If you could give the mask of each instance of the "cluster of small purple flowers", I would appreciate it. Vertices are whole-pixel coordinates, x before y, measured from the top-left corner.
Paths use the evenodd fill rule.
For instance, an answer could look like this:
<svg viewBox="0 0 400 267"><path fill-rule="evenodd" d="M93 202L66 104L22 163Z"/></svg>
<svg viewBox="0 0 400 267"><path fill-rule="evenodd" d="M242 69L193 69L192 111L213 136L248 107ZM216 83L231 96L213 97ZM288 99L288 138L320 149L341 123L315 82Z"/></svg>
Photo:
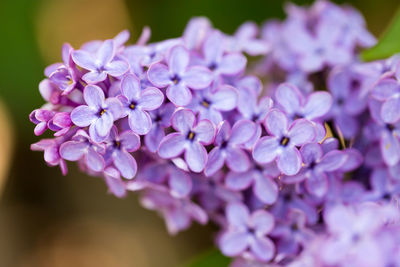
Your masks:
<svg viewBox="0 0 400 267"><path fill-rule="evenodd" d="M44 159L51 166L60 166L63 174L67 173L67 161L76 161L82 170L91 175L104 178L110 192L118 197L123 197L130 191L140 191L143 206L158 212L164 217L169 232L174 234L189 227L193 220L203 225L210 221L222 228L215 240L222 253L235 258L233 266L400 266L400 214L397 208L400 185L400 59L395 56L389 59L366 63L359 61L359 51L375 44L375 39L366 29L362 16L350 6L340 6L321 0L306 8L288 4L286 21L268 21L260 30L254 23L246 22L232 35L227 35L213 28L206 18L195 18L190 21L181 37L149 44L150 30L146 27L135 45L125 45L130 33L124 31L111 40L89 42L77 50L67 44L62 47L63 62L48 66L45 71L47 78L40 83L39 91L47 103L30 114L30 120L36 125L34 133L39 136L48 130L54 132L54 138L44 139L32 145L32 150L44 151Z"/></svg>

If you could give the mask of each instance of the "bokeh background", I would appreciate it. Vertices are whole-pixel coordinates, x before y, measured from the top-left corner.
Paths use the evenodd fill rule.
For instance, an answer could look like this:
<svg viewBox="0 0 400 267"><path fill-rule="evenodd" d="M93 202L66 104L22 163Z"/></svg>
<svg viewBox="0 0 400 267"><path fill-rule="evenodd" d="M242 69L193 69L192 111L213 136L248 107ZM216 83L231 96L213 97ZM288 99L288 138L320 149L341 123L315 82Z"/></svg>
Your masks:
<svg viewBox="0 0 400 267"><path fill-rule="evenodd" d="M28 119L28 115L32 110L41 106L43 102L38 91L38 84L44 77L43 70L46 65L60 60L60 52L63 42L67 41L77 48L87 40L111 38L122 29L130 29L135 41L144 25L152 27L152 41L179 36L182 32L187 21L193 16L203 15L209 17L215 26L228 33L232 33L243 21L250 20L260 23L269 18L283 18L283 0L250 0L246 1L214 0L191 1L187 0L162 1L94 0L0 0L0 267L50 267L73 266L77 267L140 266L180 266L211 246L213 226L202 227L196 226L174 237L168 235L162 220L158 215L139 207L137 196L132 194L124 199L118 199L108 194L102 180L81 174L71 163L69 175L63 177L58 168L50 168L45 165L42 153L29 151L30 144L40 139L33 135L33 126ZM355 6L365 15L370 30L378 36L386 26L399 5L399 0L350 0L337 2L346 2ZM312 1L293 1L301 5Z"/></svg>

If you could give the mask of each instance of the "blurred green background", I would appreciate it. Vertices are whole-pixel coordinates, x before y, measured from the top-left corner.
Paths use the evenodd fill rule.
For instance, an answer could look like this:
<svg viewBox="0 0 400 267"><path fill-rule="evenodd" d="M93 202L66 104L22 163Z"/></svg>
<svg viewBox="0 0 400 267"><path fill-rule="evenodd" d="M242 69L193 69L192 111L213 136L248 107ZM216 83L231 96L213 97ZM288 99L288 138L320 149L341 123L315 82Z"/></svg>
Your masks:
<svg viewBox="0 0 400 267"><path fill-rule="evenodd" d="M42 153L29 151L30 144L39 140L33 133L33 126L28 119L28 113L44 104L38 91L38 84L44 77L44 66L60 60L61 43L68 41L76 48L88 40L110 38L126 27L132 31L131 43L136 40L143 26L148 25L152 30L152 41L179 36L182 32L187 21L193 16L203 15L209 17L215 26L230 34L244 21L253 20L259 23L271 17L283 18L283 1L275 0L236 1L215 0L189 1L185 0L165 1L79 0L0 0L0 180L0 266L36 266L40 267L79 266L176 266L185 262L212 245L212 226L205 227L195 226L173 238L168 235L163 222L157 215L140 207L136 196L132 194L125 199L118 199L106 193L106 187L102 180L81 174L71 163L69 175L63 178L58 168L50 168L45 165ZM358 8L365 16L370 30L378 36L389 22L399 4L398 0L352 0L347 2ZM309 3L313 1L293 1L300 4Z"/></svg>

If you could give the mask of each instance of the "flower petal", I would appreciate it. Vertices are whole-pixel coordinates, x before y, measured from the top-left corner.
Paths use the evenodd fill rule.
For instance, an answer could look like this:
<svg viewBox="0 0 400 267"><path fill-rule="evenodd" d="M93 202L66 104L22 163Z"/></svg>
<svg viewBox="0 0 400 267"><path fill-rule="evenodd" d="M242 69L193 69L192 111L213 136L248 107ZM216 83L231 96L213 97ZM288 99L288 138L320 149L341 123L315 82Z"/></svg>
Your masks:
<svg viewBox="0 0 400 267"><path fill-rule="evenodd" d="M104 72L92 71L83 75L82 79L87 83L90 84L95 84L103 81L107 78L107 74Z"/></svg>
<svg viewBox="0 0 400 267"><path fill-rule="evenodd" d="M88 146L89 145L83 142L70 141L63 143L60 147L60 153L61 157L67 160L72 161L76 161L82 158L85 153Z"/></svg>
<svg viewBox="0 0 400 267"><path fill-rule="evenodd" d="M322 158L323 152L320 144L316 143L307 143L309 144L305 144L300 150L303 161L306 164L310 164L314 163L318 161Z"/></svg>
<svg viewBox="0 0 400 267"><path fill-rule="evenodd" d="M230 144L235 144L240 145L238 144L243 144L248 141L253 137L256 131L256 124L249 120L247 120L243 119L238 121L233 125L230 138L229 141Z"/></svg>
<svg viewBox="0 0 400 267"><path fill-rule="evenodd" d="M121 90L123 95L130 101L134 100L138 100L140 97L141 90L140 86L140 82L138 78L134 75L132 74L128 74L124 76L124 77L121 81Z"/></svg>
<svg viewBox="0 0 400 267"><path fill-rule="evenodd" d="M175 130L179 131L184 134L188 133L194 126L195 124L196 119L195 115L192 110L186 109L180 109L175 112L172 117L171 120L172 125Z"/></svg>
<svg viewBox="0 0 400 267"><path fill-rule="evenodd" d="M189 64L190 57L189 53L184 46L179 45L174 47L173 47L170 52L168 59L168 65L171 71L175 74L182 75L185 71L187 67Z"/></svg>
<svg viewBox="0 0 400 267"><path fill-rule="evenodd" d="M127 152L121 150L117 150L113 156L113 161L115 166L120 172L123 177L127 179L131 179L136 175L137 169L137 164L135 158Z"/></svg>
<svg viewBox="0 0 400 267"><path fill-rule="evenodd" d="M115 53L113 40L107 40L103 42L99 48L96 54L97 60L99 66L104 66L108 63L113 59Z"/></svg>
<svg viewBox="0 0 400 267"><path fill-rule="evenodd" d="M150 152L154 153L157 151L161 141L165 135L163 128L158 125L153 124L153 125L149 133L144 136L144 141L147 148Z"/></svg>
<svg viewBox="0 0 400 267"><path fill-rule="evenodd" d="M109 112L105 112L100 118L95 121L95 128L96 132L99 136L104 137L108 135L113 125L113 118L112 116Z"/></svg>
<svg viewBox="0 0 400 267"><path fill-rule="evenodd" d="M144 110L154 110L160 107L162 104L164 100L164 94L158 89L154 87L148 87L142 91L139 103L138 103L140 107Z"/></svg>
<svg viewBox="0 0 400 267"><path fill-rule="evenodd" d="M226 217L229 223L230 224L238 228L247 228L247 223L250 216L250 214L248 208L243 203L239 202L234 202L236 203L231 203L227 205L225 212Z"/></svg>
<svg viewBox="0 0 400 267"><path fill-rule="evenodd" d="M231 257L240 255L248 246L248 235L246 232L230 231L229 232L225 232L221 237L219 241L219 246L223 254Z"/></svg>
<svg viewBox="0 0 400 267"><path fill-rule="evenodd" d="M95 63L95 60L91 54L85 51L81 50L76 50L78 51L74 51L71 55L74 62L79 66L85 69L90 70L96 70L97 67Z"/></svg>
<svg viewBox="0 0 400 267"><path fill-rule="evenodd" d="M171 84L171 82L169 70L167 66L163 64L159 63L154 63L156 64L151 65L147 73L148 78L151 83L160 88L166 87L167 85Z"/></svg>
<svg viewBox="0 0 400 267"><path fill-rule="evenodd" d="M129 118L129 125L131 129L131 130L140 135L143 135L147 134L150 130L152 125L152 121L149 114L147 112L137 109L131 111L130 110L128 120Z"/></svg>
<svg viewBox="0 0 400 267"><path fill-rule="evenodd" d="M286 134L286 133L288 126L288 120L285 114L279 110L277 109L272 109L268 114L265 121L265 126L268 132L275 136L280 137Z"/></svg>
<svg viewBox="0 0 400 267"><path fill-rule="evenodd" d="M384 132L382 133L380 145L383 158L386 164L390 166L392 166L396 164L400 161L400 145L398 139L389 132Z"/></svg>
<svg viewBox="0 0 400 267"><path fill-rule="evenodd" d="M246 57L241 54L232 53L227 55L223 57L218 67L219 73L226 75L235 75L243 71L246 66L247 62L247 61Z"/></svg>
<svg viewBox="0 0 400 267"><path fill-rule="evenodd" d="M95 85L89 85L85 87L84 92L84 99L88 106L93 107L91 108L96 108L100 109L102 107L105 98L103 90L99 87Z"/></svg>
<svg viewBox="0 0 400 267"><path fill-rule="evenodd" d="M303 96L299 90L298 89L298 88L293 85L289 84L282 84L276 89L275 94L276 101L280 104L279 105L283 107L284 111L289 115L294 115L299 112L303 102L304 102Z"/></svg>
<svg viewBox="0 0 400 267"><path fill-rule="evenodd" d="M272 178L266 176L260 175L255 179L255 182L253 188L254 193L259 200L263 203L269 205L273 204L277 200L278 194L278 187L276 183L274 182Z"/></svg>
<svg viewBox="0 0 400 267"><path fill-rule="evenodd" d="M255 161L261 164L272 162L277 156L279 152L279 143L277 139L274 137L266 136L262 138L255 144L252 154Z"/></svg>
<svg viewBox="0 0 400 267"><path fill-rule="evenodd" d="M120 60L116 60L106 65L105 70L108 74L114 77L118 77L121 76L126 73L129 69L129 65L124 61Z"/></svg>
<svg viewBox="0 0 400 267"><path fill-rule="evenodd" d="M207 161L207 152L205 148L200 144L197 142L192 142L186 149L184 157L185 157L185 160L188 165L188 167L194 172L198 172L196 173L203 171Z"/></svg>
<svg viewBox="0 0 400 267"><path fill-rule="evenodd" d="M323 116L327 114L331 108L333 99L331 95L327 92L314 92L308 97L304 106L303 113L306 118L310 120L312 120Z"/></svg>
<svg viewBox="0 0 400 267"><path fill-rule="evenodd" d="M194 134L195 132L195 139L199 141L202 145L207 145L213 142L215 134L215 129L214 124L207 120L202 120L198 122L198 123L193 129Z"/></svg>
<svg viewBox="0 0 400 267"><path fill-rule="evenodd" d="M171 172L170 177L168 182L169 186L171 189L171 194L176 197L180 198L188 196L192 188L192 181L189 175L182 171L174 168Z"/></svg>
<svg viewBox="0 0 400 267"><path fill-rule="evenodd" d="M275 247L273 243L269 238L263 237L257 237L259 238L254 238L254 241L250 243L250 249L254 256L259 260L264 261L268 261L272 259L275 252Z"/></svg>
<svg viewBox="0 0 400 267"><path fill-rule="evenodd" d="M204 172L206 176L210 176L214 174L223 167L225 159L225 158L219 147L214 147L210 152L208 156L208 159Z"/></svg>
<svg viewBox="0 0 400 267"><path fill-rule="evenodd" d="M281 154L278 158L277 163L278 168L286 175L294 175L298 173L301 167L302 159L301 161L301 156L297 148L287 148L283 150Z"/></svg>
<svg viewBox="0 0 400 267"><path fill-rule="evenodd" d="M216 92L211 96L212 107L218 110L223 111L229 111L235 108L237 104L238 98L238 94L235 88L231 86L227 85L221 86L223 87L218 88Z"/></svg>
<svg viewBox="0 0 400 267"><path fill-rule="evenodd" d="M125 150L129 152L133 152L139 149L140 145L140 137L136 134L131 131L128 130L121 133L119 137L120 139L121 145Z"/></svg>
<svg viewBox="0 0 400 267"><path fill-rule="evenodd" d="M396 93L398 93L400 89L400 86L398 82L394 79L382 79L373 87L371 93L372 97L373 97L378 100L383 101L387 99Z"/></svg>
<svg viewBox="0 0 400 267"><path fill-rule="evenodd" d="M186 140L184 136L179 133L172 133L164 137L159 146L158 153L161 158L173 158L178 156L184 151Z"/></svg>
<svg viewBox="0 0 400 267"><path fill-rule="evenodd" d="M103 170L105 166L105 163L103 158L100 154L95 151L93 147L89 147L86 155L85 160L86 163L89 168L90 169L96 172L99 172Z"/></svg>
<svg viewBox="0 0 400 267"><path fill-rule="evenodd" d="M71 113L71 121L76 125L80 127L84 127L88 126L92 123L98 118L96 114L98 112L87 106L83 105L74 109Z"/></svg>
<svg viewBox="0 0 400 267"><path fill-rule="evenodd" d="M344 152L342 151L334 150L329 152L322 157L321 161L318 165L318 170L321 170L329 172L334 171L339 169L345 164L348 159L348 155Z"/></svg>
<svg viewBox="0 0 400 267"><path fill-rule="evenodd" d="M169 100L173 103L178 106L184 106L188 105L191 101L192 97L191 91L182 83L177 83L179 84L170 85L167 89L166 94Z"/></svg>
<svg viewBox="0 0 400 267"><path fill-rule="evenodd" d="M288 136L290 139L290 143L297 146L306 143L310 142L314 140L316 136L316 129L313 124L309 121L305 119L299 119L295 121L294 121L290 127L288 132Z"/></svg>
<svg viewBox="0 0 400 267"><path fill-rule="evenodd" d="M381 111L381 117L385 123L395 123L399 121L400 119L400 94L398 94L393 97L391 97L386 101L383 103Z"/></svg>
<svg viewBox="0 0 400 267"><path fill-rule="evenodd" d="M251 185L254 180L254 173L255 172L251 171L240 173L232 172L232 171L227 174L225 181L225 186L230 189L236 191L241 191L248 188Z"/></svg>
<svg viewBox="0 0 400 267"><path fill-rule="evenodd" d="M188 69L182 78L186 85L191 88L196 90L201 89L203 89L207 87L211 84L212 80L212 73L206 68L198 66L196 66Z"/></svg>
<svg viewBox="0 0 400 267"><path fill-rule="evenodd" d="M230 170L237 172L243 172L247 171L250 167L250 161L246 153L245 152L238 148L228 148L226 151L226 163Z"/></svg>
<svg viewBox="0 0 400 267"><path fill-rule="evenodd" d="M265 235L271 232L274 227L274 219L273 215L268 212L264 210L258 210L254 212L253 213L249 220L249 225L254 228L254 229L258 235Z"/></svg>

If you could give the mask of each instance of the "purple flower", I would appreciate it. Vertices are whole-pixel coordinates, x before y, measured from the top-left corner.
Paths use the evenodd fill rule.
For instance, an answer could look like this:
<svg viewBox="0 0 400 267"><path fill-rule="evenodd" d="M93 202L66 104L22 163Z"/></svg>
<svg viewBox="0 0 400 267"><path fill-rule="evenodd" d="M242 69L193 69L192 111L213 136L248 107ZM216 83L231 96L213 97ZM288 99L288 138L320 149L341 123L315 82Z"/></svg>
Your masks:
<svg viewBox="0 0 400 267"><path fill-rule="evenodd" d="M232 170L238 172L243 172L248 170L250 166L250 162L246 153L241 149L241 145L248 141L252 136L254 134L255 126L251 121L245 120L240 120L233 125L232 130L229 122L225 121L219 123L214 143L215 147L210 152L207 164L204 171L207 176L210 176L214 174L223 167L224 163Z"/></svg>
<svg viewBox="0 0 400 267"><path fill-rule="evenodd" d="M238 95L237 91L234 87L227 85L223 85L212 91L211 88L196 92L195 96L192 100L192 103L188 107L195 111L197 111L199 115L199 119L207 119L216 124L220 123L223 119L223 115L220 113L223 112L230 111L236 108Z"/></svg>
<svg viewBox="0 0 400 267"><path fill-rule="evenodd" d="M277 199L278 195L278 187L274 180L275 177L279 176L280 172L276 173L276 170L270 167L276 167L275 163L262 166L254 166L249 170L245 172L239 173L231 171L226 176L225 182L225 186L230 189L236 191L241 191L245 190L251 186L254 194L257 199L264 204L270 205L274 203Z"/></svg>
<svg viewBox="0 0 400 267"><path fill-rule="evenodd" d="M154 87L149 87L143 90L140 89L140 83L139 79L135 75L128 74L124 76L121 82L121 88L122 94L118 98L122 104L124 110L123 114L128 116L129 125L133 132L138 134L143 135L147 134L150 130L152 125L152 121L150 116L147 111L154 110L160 107L164 99L164 96L160 90Z"/></svg>
<svg viewBox="0 0 400 267"><path fill-rule="evenodd" d="M271 135L262 137L256 144L253 151L253 158L260 164L272 162L276 159L278 168L286 175L294 175L300 170L302 162L300 154L296 146L300 146L306 143L313 141L316 135L315 127L308 120L302 119L295 120L289 127L287 116L284 113L276 109L272 109L268 114L265 121L265 126L267 130Z"/></svg>
<svg viewBox="0 0 400 267"><path fill-rule="evenodd" d="M165 136L164 128L171 126L171 117L175 110L175 106L171 103L166 103L156 110L150 112L150 116L152 120L152 127L148 133L144 137L144 141L146 146L149 151L155 153L158 149L160 143Z"/></svg>
<svg viewBox="0 0 400 267"><path fill-rule="evenodd" d="M129 65L121 60L115 59L115 45L113 40L105 40L102 44L97 50L96 54L92 54L84 50L77 50L72 53L72 58L75 63L79 66L90 71L83 75L82 79L89 84L92 84L104 81L108 75L115 77L119 77L128 71Z"/></svg>
<svg viewBox="0 0 400 267"><path fill-rule="evenodd" d="M60 166L61 171L63 175L66 175L68 171L67 166L65 160L61 157L59 152L60 146L64 141L64 137L57 137L59 138L49 139L43 139L38 142L31 145L31 150L36 151L44 151L44 159L48 165L53 166Z"/></svg>
<svg viewBox="0 0 400 267"><path fill-rule="evenodd" d="M103 171L105 165L104 160L101 154L105 154L105 149L104 145L100 145L93 142L90 138L86 131L82 130L78 130L74 136L71 141L67 141L60 146L60 154L63 159L71 161L77 161L83 158L85 163L88 168L95 172L99 172Z"/></svg>
<svg viewBox="0 0 400 267"><path fill-rule="evenodd" d="M199 206L186 198L175 198L171 196L169 192L164 189L160 188L158 189L149 189L145 190L144 194L141 198L141 203L145 208L153 210L157 210L163 215L167 225L168 230L170 234L176 234L180 231L187 229L191 224L192 220L196 221L203 225L207 223L208 217L204 210Z"/></svg>
<svg viewBox="0 0 400 267"><path fill-rule="evenodd" d="M82 105L74 109L71 114L71 119L74 124L80 127L85 127L89 126L89 133L92 140L96 142L101 142L106 139L113 125L114 121L120 118L121 110L121 103L115 98L109 98L105 100L104 93L100 87L93 85L87 85L84 90L84 99L87 105Z"/></svg>
<svg viewBox="0 0 400 267"><path fill-rule="evenodd" d="M189 67L190 59L190 53L182 46L175 46L170 51L167 57L168 67L162 63L156 63L150 66L148 73L148 80L156 86L160 88L166 87L168 86L166 93L169 100L178 106L185 106L190 103L192 95L190 89L198 90L208 87L212 81L210 72L205 68L199 66Z"/></svg>
<svg viewBox="0 0 400 267"><path fill-rule="evenodd" d="M316 143L308 143L303 146L300 151L303 161L303 167L298 174L291 176L285 176L282 178L284 183L296 183L305 180L305 186L310 193L319 197L324 196L328 190L328 178L326 173L338 170L343 166L348 158L345 152L333 150L324 155L320 144Z"/></svg>
<svg viewBox="0 0 400 267"><path fill-rule="evenodd" d="M111 161L125 179L132 179L136 175L137 169L137 164L135 158L128 152L133 152L139 149L140 145L140 139L138 135L131 131L125 131L119 134L117 128L113 127L107 140L107 145L105 157L107 164Z"/></svg>
<svg viewBox="0 0 400 267"><path fill-rule="evenodd" d="M275 98L277 102L291 119L299 118L303 118L314 121L322 117L328 113L331 107L332 103L332 99L331 95L327 92L320 91L312 93L305 99L303 95L298 88L293 85L289 84L282 84L276 89L275 94Z"/></svg>
<svg viewBox="0 0 400 267"><path fill-rule="evenodd" d="M55 114L52 119L48 121L48 126L50 130L55 131L56 131L55 136L60 136L64 135L69 131L72 126L73 125L71 120L70 113L68 112L60 112L56 114Z"/></svg>
<svg viewBox="0 0 400 267"><path fill-rule="evenodd" d="M225 75L229 76L236 75L243 71L246 65L247 61L246 57L239 53L231 53L225 54L225 49L224 45L225 41L223 36L220 32L215 30L215 31L209 34L204 43L202 51L203 52L204 60L203 64L209 68L214 74L214 77L218 77L220 75Z"/></svg>
<svg viewBox="0 0 400 267"><path fill-rule="evenodd" d="M104 171L104 178L110 192L115 195L115 196L120 198L125 197L127 192L125 182L121 179L120 172L116 169L113 167L107 167Z"/></svg>
<svg viewBox="0 0 400 267"><path fill-rule="evenodd" d="M78 80L78 72L72 59L71 56L73 49L70 44L64 44L62 48L62 52L63 64L54 64L45 69L45 73L47 73L50 80L56 85L57 85L60 90L63 91L63 95L70 93L75 87Z"/></svg>
<svg viewBox="0 0 400 267"><path fill-rule="evenodd" d="M43 109L37 109L33 111L32 111L29 116L31 122L35 124L36 124L36 126L34 130L34 134L38 136L43 134L48 128L48 122L53 118L56 113L54 111Z"/></svg>
<svg viewBox="0 0 400 267"><path fill-rule="evenodd" d="M231 203L226 208L225 213L229 224L227 228L220 237L218 242L222 253L228 256L238 256L243 254L248 248L253 257L261 261L268 261L272 259L275 251L275 247L272 241L266 235L270 233L274 226L274 218L271 214L264 210L257 210L251 214L246 206L241 203Z"/></svg>
<svg viewBox="0 0 400 267"><path fill-rule="evenodd" d="M207 160L207 152L204 146L209 144L213 141L215 133L215 127L209 120L203 120L197 121L195 115L191 110L185 109L180 109L174 113L171 119L173 128L179 132L172 133L163 138L160 144L158 152L159 156L163 158L173 158L178 156L184 152L185 154L185 160L191 170L195 172L201 172L205 167Z"/></svg>

